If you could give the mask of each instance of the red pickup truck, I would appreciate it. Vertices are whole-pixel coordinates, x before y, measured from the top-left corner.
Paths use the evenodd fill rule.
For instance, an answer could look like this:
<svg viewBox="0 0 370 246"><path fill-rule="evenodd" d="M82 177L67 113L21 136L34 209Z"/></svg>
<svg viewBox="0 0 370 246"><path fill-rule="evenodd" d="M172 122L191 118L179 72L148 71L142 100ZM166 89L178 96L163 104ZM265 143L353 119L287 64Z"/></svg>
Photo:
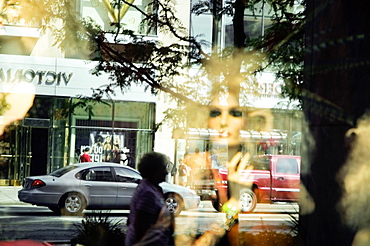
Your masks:
<svg viewBox="0 0 370 246"><path fill-rule="evenodd" d="M249 170L244 170L241 176L241 182L247 185L245 188L241 188L240 193L240 198L241 208L243 212L252 212L255 208L258 202L270 203L277 202L297 202L299 197L300 185L300 156L284 155L262 155L253 157L248 165L253 165L253 169ZM227 169L212 169L212 172L209 172L208 179L212 178L214 183L214 190L213 195L210 196L213 205L216 210L220 211L222 204L226 201L223 201L219 198L221 193L226 194L228 186L227 176L228 172ZM198 191L202 189L201 187L195 187ZM208 183L208 188L210 187Z"/></svg>

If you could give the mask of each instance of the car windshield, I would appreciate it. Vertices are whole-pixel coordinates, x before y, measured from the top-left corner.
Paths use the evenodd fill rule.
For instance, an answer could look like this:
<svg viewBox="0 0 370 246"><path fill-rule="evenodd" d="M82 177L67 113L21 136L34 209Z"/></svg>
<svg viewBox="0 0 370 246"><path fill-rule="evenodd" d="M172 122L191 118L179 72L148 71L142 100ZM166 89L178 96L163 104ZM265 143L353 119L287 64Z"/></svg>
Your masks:
<svg viewBox="0 0 370 246"><path fill-rule="evenodd" d="M69 166L64 167L54 171L51 173L49 175L57 177L60 177L74 169L78 167L76 166L69 165Z"/></svg>
<svg viewBox="0 0 370 246"><path fill-rule="evenodd" d="M257 157L252 160L251 159L250 165L253 165L253 169L256 170L270 170L269 161L270 160L269 157Z"/></svg>

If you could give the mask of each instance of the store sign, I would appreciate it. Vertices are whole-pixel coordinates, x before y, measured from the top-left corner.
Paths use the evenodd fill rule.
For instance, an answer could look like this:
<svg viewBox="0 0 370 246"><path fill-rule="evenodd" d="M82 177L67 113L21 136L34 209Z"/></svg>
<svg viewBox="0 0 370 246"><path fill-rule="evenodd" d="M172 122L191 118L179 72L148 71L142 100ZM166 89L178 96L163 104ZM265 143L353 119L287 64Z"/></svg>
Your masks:
<svg viewBox="0 0 370 246"><path fill-rule="evenodd" d="M78 59L68 59L62 58L42 57L7 55L0 54L0 91L5 83L10 86L19 82L28 83L34 86L36 96L37 95L59 96L66 97L76 97L80 95L92 96L92 88L98 88L110 81L109 74L103 73L98 76L91 74L91 70L95 68L98 62ZM145 92L144 86L137 85L133 84L128 91L122 94L120 88L116 88L117 95L112 95L113 98L118 100L150 102L156 102L156 96L149 92Z"/></svg>
<svg viewBox="0 0 370 246"><path fill-rule="evenodd" d="M15 72L10 69L4 70L0 67L0 82L2 83L6 82L8 83L27 82L36 84L41 85L63 85L67 86L71 79L74 73L57 72L53 71L39 70L27 69L28 70L20 69L16 70Z"/></svg>
<svg viewBox="0 0 370 246"><path fill-rule="evenodd" d="M259 84L259 89L258 89L260 94L262 95L269 96L280 96L282 92L282 88L283 84L282 83L266 82L262 82L260 83Z"/></svg>

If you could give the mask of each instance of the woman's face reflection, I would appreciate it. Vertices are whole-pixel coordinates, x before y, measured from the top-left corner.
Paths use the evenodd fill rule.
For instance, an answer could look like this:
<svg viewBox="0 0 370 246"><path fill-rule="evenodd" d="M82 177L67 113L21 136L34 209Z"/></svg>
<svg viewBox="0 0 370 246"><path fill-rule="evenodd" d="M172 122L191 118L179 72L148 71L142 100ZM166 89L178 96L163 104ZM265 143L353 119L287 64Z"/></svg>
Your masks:
<svg viewBox="0 0 370 246"><path fill-rule="evenodd" d="M227 143L229 146L240 145L240 131L242 128L244 119L243 112L239 106L238 98L232 94L224 94L219 96L212 101L209 114L208 127L217 131L219 133L211 139L214 141Z"/></svg>

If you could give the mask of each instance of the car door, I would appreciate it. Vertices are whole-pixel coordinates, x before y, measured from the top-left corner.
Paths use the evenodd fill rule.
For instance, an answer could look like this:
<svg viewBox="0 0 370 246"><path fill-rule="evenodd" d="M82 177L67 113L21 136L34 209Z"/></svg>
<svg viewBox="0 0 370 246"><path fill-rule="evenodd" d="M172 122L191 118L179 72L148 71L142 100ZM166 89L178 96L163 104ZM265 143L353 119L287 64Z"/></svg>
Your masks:
<svg viewBox="0 0 370 246"><path fill-rule="evenodd" d="M114 167L117 183L118 188L117 199L117 206L126 209L128 209L135 190L138 184L142 178L138 173L132 170L122 167Z"/></svg>
<svg viewBox="0 0 370 246"><path fill-rule="evenodd" d="M111 168L109 167L94 167L86 170L82 176L81 181L81 188L84 189L89 198L89 207L109 209L115 207L117 202L117 184L114 179Z"/></svg>
<svg viewBox="0 0 370 246"><path fill-rule="evenodd" d="M277 200L295 201L298 200L299 194L300 179L299 164L299 160L295 158L279 157L272 160L276 162L274 172L272 176L272 197Z"/></svg>

